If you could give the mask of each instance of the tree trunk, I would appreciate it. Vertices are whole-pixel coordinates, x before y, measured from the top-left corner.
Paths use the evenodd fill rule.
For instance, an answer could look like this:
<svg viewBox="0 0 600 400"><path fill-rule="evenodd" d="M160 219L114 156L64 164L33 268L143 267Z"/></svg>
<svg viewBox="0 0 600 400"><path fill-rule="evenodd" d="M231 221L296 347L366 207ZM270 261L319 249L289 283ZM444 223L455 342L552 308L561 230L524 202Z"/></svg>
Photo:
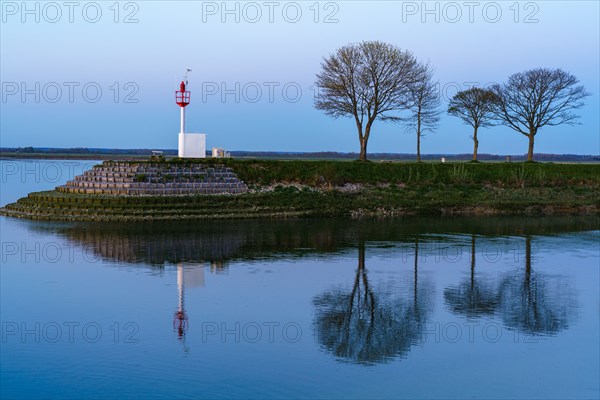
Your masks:
<svg viewBox="0 0 600 400"><path fill-rule="evenodd" d="M421 162L420 149L420 135L421 134L417 133L417 162Z"/></svg>
<svg viewBox="0 0 600 400"><path fill-rule="evenodd" d="M478 127L476 126L475 125L474 130L473 138L474 144L473 161L477 161L478 145L478 141L477 137Z"/></svg>
<svg viewBox="0 0 600 400"><path fill-rule="evenodd" d="M533 161L534 140L535 133L530 133L528 136L529 140L529 146L528 150L527 161Z"/></svg>
<svg viewBox="0 0 600 400"><path fill-rule="evenodd" d="M421 107L419 107L419 111L417 114L417 162L421 162Z"/></svg>
<svg viewBox="0 0 600 400"><path fill-rule="evenodd" d="M363 161L367 161L367 145L370 134L370 131L374 118L368 121L365 127L365 130L364 135L360 136L359 134L360 143L361 147L360 151L359 160Z"/></svg>
<svg viewBox="0 0 600 400"><path fill-rule="evenodd" d="M365 138L361 138L360 143L360 151L359 160L363 161L367 161L367 139Z"/></svg>
<svg viewBox="0 0 600 400"><path fill-rule="evenodd" d="M421 162L420 151L420 147L421 127L421 115L420 111L417 115L417 162Z"/></svg>

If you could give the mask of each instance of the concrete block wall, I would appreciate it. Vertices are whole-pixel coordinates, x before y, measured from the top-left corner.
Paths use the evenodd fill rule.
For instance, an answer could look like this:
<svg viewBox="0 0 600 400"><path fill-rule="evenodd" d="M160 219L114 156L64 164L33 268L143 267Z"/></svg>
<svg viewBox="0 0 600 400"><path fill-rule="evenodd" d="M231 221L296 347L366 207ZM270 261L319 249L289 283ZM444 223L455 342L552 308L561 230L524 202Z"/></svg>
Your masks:
<svg viewBox="0 0 600 400"><path fill-rule="evenodd" d="M194 164L154 163L138 163L105 161L71 180L64 185L57 187L56 190L62 192L88 194L115 195L165 195L218 194L235 194L244 193L248 190L244 182L240 181L232 169L223 165Z"/></svg>

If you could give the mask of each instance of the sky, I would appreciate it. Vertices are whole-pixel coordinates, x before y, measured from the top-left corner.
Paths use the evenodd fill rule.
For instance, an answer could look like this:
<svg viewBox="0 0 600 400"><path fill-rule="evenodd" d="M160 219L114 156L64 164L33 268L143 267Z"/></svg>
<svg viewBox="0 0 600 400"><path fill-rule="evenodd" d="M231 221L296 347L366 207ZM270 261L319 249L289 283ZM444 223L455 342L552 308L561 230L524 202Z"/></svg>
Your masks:
<svg viewBox="0 0 600 400"><path fill-rule="evenodd" d="M427 134L421 144L422 153L447 154L468 153L472 150L471 127L446 114L447 102L457 91L506 81L511 74L538 67L561 68L575 75L591 94L580 111L579 125L541 128L536 137L536 153L600 154L600 10L598 1L460 1L456 2L388 1L259 1L255 2L169 1L108 1L39 2L1 1L0 52L1 109L0 146L137 148L176 149L179 126L179 110L173 95L187 68L193 69L188 75L191 103L186 109L186 131L208 134L206 146L249 151L326 151L359 152L357 130L351 117L334 119L314 108L315 78L323 58L345 44L377 39L413 52L418 59L435 67L435 77L440 89L442 117L437 131ZM416 153L416 137L399 124L377 122L369 141L369 152ZM528 138L508 128L500 126L479 130L479 153L526 154Z"/></svg>

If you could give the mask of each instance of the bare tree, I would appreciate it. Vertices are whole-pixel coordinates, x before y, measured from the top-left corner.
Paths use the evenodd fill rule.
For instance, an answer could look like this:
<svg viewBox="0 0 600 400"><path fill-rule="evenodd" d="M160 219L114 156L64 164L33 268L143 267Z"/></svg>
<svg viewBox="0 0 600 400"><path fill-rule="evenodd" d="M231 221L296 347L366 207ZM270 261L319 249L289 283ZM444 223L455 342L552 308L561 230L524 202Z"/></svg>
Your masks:
<svg viewBox="0 0 600 400"><path fill-rule="evenodd" d="M316 84L319 89L319 94L315 103L316 108L335 118L342 117L354 117L360 144L360 160L367 161L367 145L372 126L376 119L394 121L400 121L398 112L406 108L409 85L415 81L418 74L418 62L411 52L401 50L393 45L377 41L366 41L358 44L352 44L339 48L335 53L323 59L321 70L316 77Z"/></svg>
<svg viewBox="0 0 600 400"><path fill-rule="evenodd" d="M440 118L439 115L440 98L437 83L433 81L433 77L434 69L428 64L424 64L419 66L417 78L409 87L409 92L408 117L403 118L409 132L415 132L417 136L417 161L421 162L420 149L421 136L428 131L433 132L437 127Z"/></svg>
<svg viewBox="0 0 600 400"><path fill-rule="evenodd" d="M532 162L535 137L541 127L565 124L576 124L577 114L573 111L582 107L584 98L589 95L575 76L560 69L537 68L510 76L507 83L493 86L493 89L500 99L497 114L502 123L529 138L528 156L527 160Z"/></svg>
<svg viewBox="0 0 600 400"><path fill-rule="evenodd" d="M474 87L470 89L456 93L450 101L448 107L448 114L459 118L473 127L473 134L472 138L474 142L473 160L477 162L477 156L479 140L477 136L479 128L493 126L495 123L495 112L498 98L494 92L490 90Z"/></svg>

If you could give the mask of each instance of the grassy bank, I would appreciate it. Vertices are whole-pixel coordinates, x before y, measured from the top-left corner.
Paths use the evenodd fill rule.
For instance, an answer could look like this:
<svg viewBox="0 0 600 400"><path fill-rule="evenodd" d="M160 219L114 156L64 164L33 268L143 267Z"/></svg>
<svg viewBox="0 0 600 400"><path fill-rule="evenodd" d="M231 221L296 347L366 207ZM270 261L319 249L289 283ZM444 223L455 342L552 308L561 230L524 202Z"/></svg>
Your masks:
<svg viewBox="0 0 600 400"><path fill-rule="evenodd" d="M231 167L251 189L250 193L239 195L218 195L122 197L60 193L54 191L34 193L0 210L1 214L27 218L59 220L157 220L231 218L302 217L341 217L421 215L491 214L598 214L600 199L600 165L580 164L476 163L433 163L427 164L405 163L374 163L319 161L280 161L227 159L218 161ZM179 160L168 163L184 163L189 161ZM207 164L215 160L205 160Z"/></svg>
<svg viewBox="0 0 600 400"><path fill-rule="evenodd" d="M339 186L349 183L373 185L389 184L418 186L427 185L473 185L477 186L490 185L498 187L553 187L584 184L598 187L600 183L600 164L511 163L413 163L365 162L307 161L247 160L225 159L221 162L231 167L246 184L269 185L276 183L295 183L312 186ZM214 162L206 159L207 163Z"/></svg>

